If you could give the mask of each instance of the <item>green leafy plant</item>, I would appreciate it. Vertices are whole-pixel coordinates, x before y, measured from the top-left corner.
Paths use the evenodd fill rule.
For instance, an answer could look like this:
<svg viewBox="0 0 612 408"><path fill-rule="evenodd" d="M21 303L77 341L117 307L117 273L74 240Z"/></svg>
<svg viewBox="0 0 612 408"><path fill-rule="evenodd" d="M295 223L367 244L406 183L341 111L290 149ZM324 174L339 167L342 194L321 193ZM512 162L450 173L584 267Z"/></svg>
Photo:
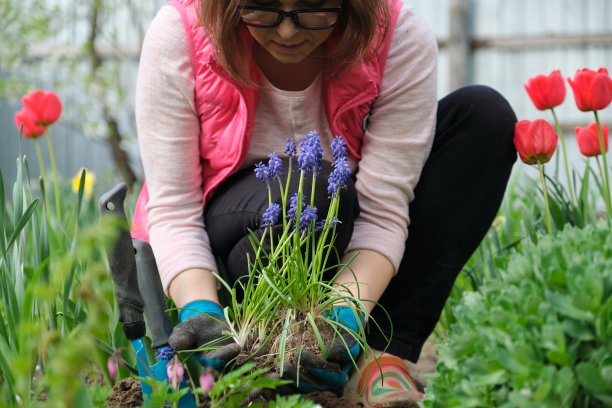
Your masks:
<svg viewBox="0 0 612 408"><path fill-rule="evenodd" d="M262 389L274 390L278 387L289 382L264 375L270 370L266 368L256 369L254 364L244 364L243 366L220 377L214 384L208 393L211 408L237 408L243 405L248 399L254 390L264 390ZM248 403L252 407L263 407L263 401Z"/></svg>
<svg viewBox="0 0 612 408"><path fill-rule="evenodd" d="M439 349L440 360L427 392L427 407L603 407L612 405L612 228L609 220L580 229L568 227L555 238L541 237L537 245L525 241L522 253L513 255L506 270L501 273L501 279L488 280L477 292L467 292L454 311L457 322L451 327L448 342Z"/></svg>

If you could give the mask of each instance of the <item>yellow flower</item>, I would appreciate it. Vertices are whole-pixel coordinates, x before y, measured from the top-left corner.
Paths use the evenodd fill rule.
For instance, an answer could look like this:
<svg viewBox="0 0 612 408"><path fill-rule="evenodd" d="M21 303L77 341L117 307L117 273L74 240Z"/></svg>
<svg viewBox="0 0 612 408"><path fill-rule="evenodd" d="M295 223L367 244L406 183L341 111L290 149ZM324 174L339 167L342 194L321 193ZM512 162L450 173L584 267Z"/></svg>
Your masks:
<svg viewBox="0 0 612 408"><path fill-rule="evenodd" d="M83 167L75 175L72 180L72 189L74 193L78 194L82 172L85 171L84 190L84 194L86 198L91 198L93 194L93 190L95 183L95 174L87 169Z"/></svg>

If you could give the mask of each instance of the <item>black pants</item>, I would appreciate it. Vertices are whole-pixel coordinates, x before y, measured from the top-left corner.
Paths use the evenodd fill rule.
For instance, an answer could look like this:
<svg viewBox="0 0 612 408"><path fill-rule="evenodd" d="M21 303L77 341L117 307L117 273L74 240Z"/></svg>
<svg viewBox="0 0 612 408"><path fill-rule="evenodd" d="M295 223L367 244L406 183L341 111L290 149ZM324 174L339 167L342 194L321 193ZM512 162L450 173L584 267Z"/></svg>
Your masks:
<svg viewBox="0 0 612 408"><path fill-rule="evenodd" d="M389 346L385 337L391 333L389 319L379 306L373 310L372 316L381 327L384 335L378 330L371 330L367 344L376 349L385 349L392 354L417 362L423 344L435 327L458 273L481 242L500 206L516 155L512 140L516 116L507 101L496 91L484 86L469 86L456 91L439 101L436 132L432 150L415 191L415 199L409 206L410 224L405 253L396 276L392 280L379 302L390 316L393 326L393 337ZM246 253L253 253L247 235L248 228L260 234L261 215L268 205L267 191L263 183L254 177L252 169L246 169L230 177L218 191L205 212L205 222L214 252L225 264L231 279L235 279L247 273ZM335 247L342 253L346 249L353 230L353 220L358 214L358 204L354 184L342 193L339 218L342 222ZM315 202L321 215L327 213L326 182L330 167L325 165L319 180ZM280 197L275 190L273 200L280 203Z"/></svg>

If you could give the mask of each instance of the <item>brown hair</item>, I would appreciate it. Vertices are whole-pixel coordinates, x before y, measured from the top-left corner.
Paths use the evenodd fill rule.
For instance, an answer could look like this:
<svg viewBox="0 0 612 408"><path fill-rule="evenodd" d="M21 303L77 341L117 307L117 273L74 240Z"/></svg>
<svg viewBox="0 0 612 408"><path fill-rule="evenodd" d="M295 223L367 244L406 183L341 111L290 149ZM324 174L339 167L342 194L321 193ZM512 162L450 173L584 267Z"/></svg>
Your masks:
<svg viewBox="0 0 612 408"><path fill-rule="evenodd" d="M337 76L353 65L366 58L373 57L367 53L373 40L382 43L387 32L389 24L389 10L387 0L343 0L341 8L340 20L333 35L338 35L337 45L330 54L326 55L326 74L330 76ZM214 44L216 58L233 79L238 83L244 85L255 86L249 68L249 62L250 50L247 50L242 36L245 30L236 11L238 6L242 4L245 0L196 0L198 5L198 15L205 32Z"/></svg>

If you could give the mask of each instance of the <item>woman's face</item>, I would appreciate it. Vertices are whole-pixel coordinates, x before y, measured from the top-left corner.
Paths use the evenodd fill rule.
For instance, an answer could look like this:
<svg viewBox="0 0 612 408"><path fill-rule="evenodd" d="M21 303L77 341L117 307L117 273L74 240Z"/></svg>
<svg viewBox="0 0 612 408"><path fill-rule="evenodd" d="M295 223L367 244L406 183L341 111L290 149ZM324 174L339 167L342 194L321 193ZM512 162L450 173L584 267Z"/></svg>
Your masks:
<svg viewBox="0 0 612 408"><path fill-rule="evenodd" d="M313 30L302 28L296 25L291 17L284 17L278 26L270 28L262 28L247 26L248 30L255 40L260 45L279 62L293 64L301 62L321 46L330 36L334 28L330 28L318 30ZM266 7L285 11L302 10L316 8L337 8L341 0L252 0L246 1L245 6ZM307 21L304 16L301 21Z"/></svg>

